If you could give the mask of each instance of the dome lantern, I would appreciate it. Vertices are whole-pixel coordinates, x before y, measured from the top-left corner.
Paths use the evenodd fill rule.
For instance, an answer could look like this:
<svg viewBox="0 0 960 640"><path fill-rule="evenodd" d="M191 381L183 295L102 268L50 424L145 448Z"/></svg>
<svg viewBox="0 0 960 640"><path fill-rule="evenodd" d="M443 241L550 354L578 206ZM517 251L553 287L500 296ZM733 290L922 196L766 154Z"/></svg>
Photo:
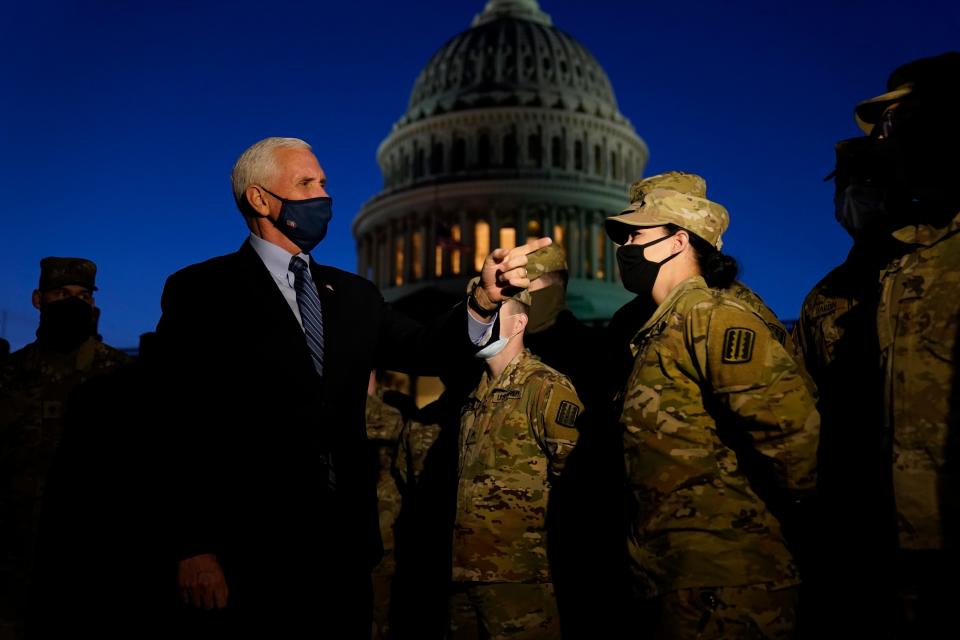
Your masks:
<svg viewBox="0 0 960 640"><path fill-rule="evenodd" d="M500 18L517 18L552 26L552 21L550 16L542 12L536 0L488 0L483 12L474 17L470 27L475 27Z"/></svg>

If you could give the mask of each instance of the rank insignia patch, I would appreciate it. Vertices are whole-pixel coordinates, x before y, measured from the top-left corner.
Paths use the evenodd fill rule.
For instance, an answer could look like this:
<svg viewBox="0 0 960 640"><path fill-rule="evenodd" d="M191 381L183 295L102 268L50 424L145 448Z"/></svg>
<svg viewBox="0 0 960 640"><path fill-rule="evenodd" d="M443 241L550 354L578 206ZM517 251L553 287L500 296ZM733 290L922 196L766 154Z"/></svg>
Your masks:
<svg viewBox="0 0 960 640"><path fill-rule="evenodd" d="M730 328L725 331L723 346L723 351L722 362L728 364L738 364L750 362L752 358L756 335L754 331L746 328Z"/></svg>

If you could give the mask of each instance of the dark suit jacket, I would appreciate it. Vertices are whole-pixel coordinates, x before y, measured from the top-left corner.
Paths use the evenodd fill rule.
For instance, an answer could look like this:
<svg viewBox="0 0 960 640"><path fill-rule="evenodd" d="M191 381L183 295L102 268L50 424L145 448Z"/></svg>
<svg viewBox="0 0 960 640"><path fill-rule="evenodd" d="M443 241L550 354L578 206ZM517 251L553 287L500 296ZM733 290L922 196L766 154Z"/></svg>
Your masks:
<svg viewBox="0 0 960 640"><path fill-rule="evenodd" d="M364 406L370 369L381 367L418 373L441 373L443 361L455 364L475 351L468 338L465 305L459 305L428 328L391 310L373 284L353 274L312 262L311 272L322 302L325 339L325 375L322 380L314 371L302 330L267 269L248 242L235 253L188 267L169 277L162 298L163 313L157 331L168 398L165 414L170 427L173 477L170 510L172 553L180 559L202 553L217 553L234 593L236 585L288 580L317 580L317 572L329 578L341 571L368 571L380 558L375 464L366 445ZM324 461L332 459L335 487ZM296 566L282 567L290 559Z"/></svg>

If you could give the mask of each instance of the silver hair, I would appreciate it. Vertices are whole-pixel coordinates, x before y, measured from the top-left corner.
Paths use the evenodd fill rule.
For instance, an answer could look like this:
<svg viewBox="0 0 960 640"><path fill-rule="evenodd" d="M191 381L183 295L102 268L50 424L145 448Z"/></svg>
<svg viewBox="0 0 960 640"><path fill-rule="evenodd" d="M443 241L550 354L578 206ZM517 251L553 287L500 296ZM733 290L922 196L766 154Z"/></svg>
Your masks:
<svg viewBox="0 0 960 640"><path fill-rule="evenodd" d="M281 137L268 137L256 143L243 152L235 164L231 175L233 194L238 207L243 208L245 191L251 184L261 184L270 182L281 172L276 159L275 150L282 148L302 148L311 149L310 145L303 140L297 138Z"/></svg>

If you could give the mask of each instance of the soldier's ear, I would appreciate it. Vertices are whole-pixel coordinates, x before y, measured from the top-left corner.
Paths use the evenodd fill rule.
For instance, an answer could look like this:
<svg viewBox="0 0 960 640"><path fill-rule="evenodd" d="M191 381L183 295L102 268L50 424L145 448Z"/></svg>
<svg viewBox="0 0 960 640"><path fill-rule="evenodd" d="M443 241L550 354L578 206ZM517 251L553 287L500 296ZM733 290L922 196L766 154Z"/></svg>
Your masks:
<svg viewBox="0 0 960 640"><path fill-rule="evenodd" d="M675 253L680 253L690 244L690 240L688 232L680 228L674 235L673 241L674 245Z"/></svg>
<svg viewBox="0 0 960 640"><path fill-rule="evenodd" d="M38 290L34 290L32 294L32 303L35 308L39 310L41 305L41 292Z"/></svg>
<svg viewBox="0 0 960 640"><path fill-rule="evenodd" d="M516 330L518 334L524 332L528 324L529 319L527 313L521 312L515 316L518 326Z"/></svg>

